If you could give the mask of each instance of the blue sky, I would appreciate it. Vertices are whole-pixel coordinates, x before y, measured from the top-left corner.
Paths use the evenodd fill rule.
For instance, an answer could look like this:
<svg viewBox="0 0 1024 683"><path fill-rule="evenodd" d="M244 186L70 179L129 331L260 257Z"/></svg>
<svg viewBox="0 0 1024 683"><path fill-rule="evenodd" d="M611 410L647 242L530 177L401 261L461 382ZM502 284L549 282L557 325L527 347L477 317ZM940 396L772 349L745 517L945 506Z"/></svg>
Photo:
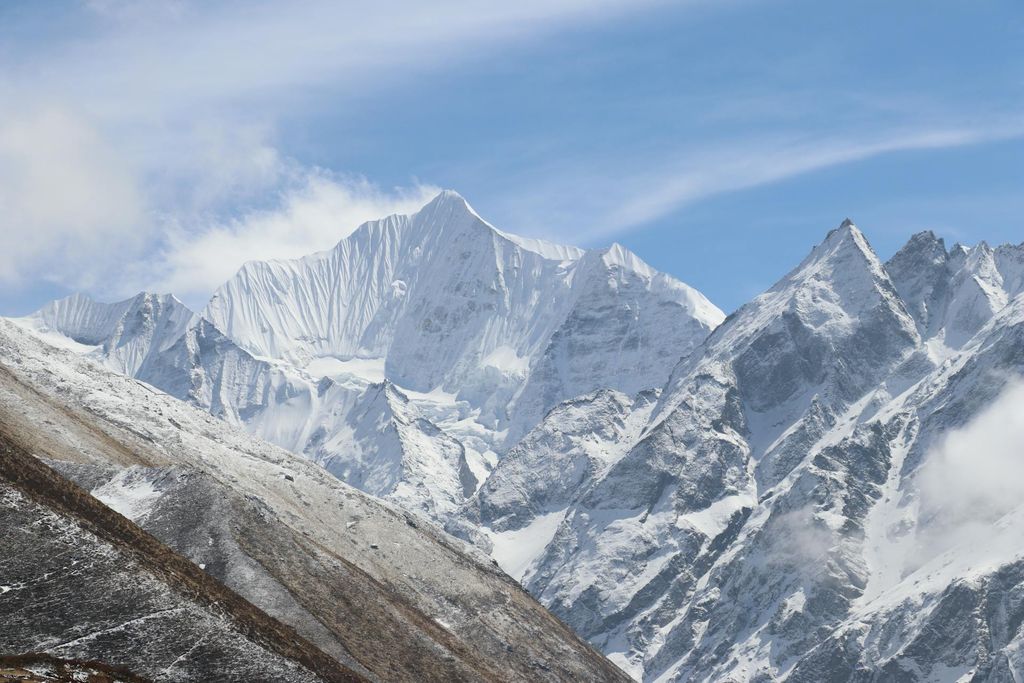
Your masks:
<svg viewBox="0 0 1024 683"><path fill-rule="evenodd" d="M884 257L916 231L931 228L950 243L1024 241L1024 6L1019 2L703 2L523 0L509 7L477 2L138 3L96 0L82 3L0 3L0 314L19 315L76 288L110 300L144 288L174 292L196 308L247 258L289 257L329 247L362 221L392 211L411 211L440 187L456 189L489 221L508 231L590 246L619 241L653 265L699 288L727 312L771 284L846 216L853 218Z"/></svg>

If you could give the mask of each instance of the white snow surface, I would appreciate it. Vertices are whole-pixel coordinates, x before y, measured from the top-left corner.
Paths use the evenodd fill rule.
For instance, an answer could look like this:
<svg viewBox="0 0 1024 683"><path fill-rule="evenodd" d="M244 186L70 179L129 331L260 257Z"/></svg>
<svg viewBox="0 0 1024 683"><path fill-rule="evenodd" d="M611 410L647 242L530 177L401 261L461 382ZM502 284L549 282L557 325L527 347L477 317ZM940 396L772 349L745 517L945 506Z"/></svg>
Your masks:
<svg viewBox="0 0 1024 683"><path fill-rule="evenodd" d="M552 539L564 516L565 510L542 514L535 518L524 528L502 532L487 531L493 544L492 555L505 572L517 580L522 581L533 563Z"/></svg>
<svg viewBox="0 0 1024 683"><path fill-rule="evenodd" d="M319 373L327 368L319 359L330 358L344 362L355 375L372 360L383 364L383 376L405 391L427 393L440 389L464 401L492 436L490 446L501 451L506 432L517 439L559 401L606 386L630 393L660 385L665 379L667 356L673 361L698 344L725 316L689 286L655 271L618 244L604 251L587 251L512 237L486 224L457 193L445 191L413 216L394 216L362 225L333 249L294 260L249 263L215 293L202 315L241 347L259 357L278 359ZM600 318L617 336L604 340L590 329ZM576 344L569 355L560 345L580 332L591 347Z"/></svg>
<svg viewBox="0 0 1024 683"><path fill-rule="evenodd" d="M91 491L92 495L103 502L109 507L135 522L141 524L149 514L154 506L161 496L161 492L155 489L151 480L143 476L137 476L136 468L127 468L117 473L115 477L101 486Z"/></svg>
<svg viewBox="0 0 1024 683"><path fill-rule="evenodd" d="M82 294L77 294L52 302L33 314L18 321L22 326L44 335L49 342L99 358L110 368L129 375L137 374L150 357L164 352L179 339L197 317L174 296L141 293L130 299L112 304L99 303Z"/></svg>

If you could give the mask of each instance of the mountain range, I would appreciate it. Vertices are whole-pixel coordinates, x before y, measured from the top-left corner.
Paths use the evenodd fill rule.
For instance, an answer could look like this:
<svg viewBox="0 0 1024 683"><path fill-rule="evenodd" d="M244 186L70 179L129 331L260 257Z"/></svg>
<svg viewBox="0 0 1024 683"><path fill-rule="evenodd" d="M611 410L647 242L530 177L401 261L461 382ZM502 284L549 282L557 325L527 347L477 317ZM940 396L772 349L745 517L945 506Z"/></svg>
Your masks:
<svg viewBox="0 0 1024 683"><path fill-rule="evenodd" d="M198 431L217 444L256 437L317 463L273 499L286 499L298 530L307 516L292 496L316 497L328 472L343 482L407 512L434 540L477 558L471 586L491 557L510 577L630 676L644 681L1015 681L1024 675L1024 487L1013 451L1024 349L1024 246L952 246L926 231L883 262L854 223L847 219L769 289L727 317L696 290L651 268L621 246L587 251L509 235L484 222L457 193L444 192L415 214L365 223L331 250L296 260L247 263L197 315L171 296L144 294L114 305L75 295L1 328L9 340L0 363L16 367L32 356L38 368L14 376L94 412L110 398L84 387L124 374L159 392L161 410L191 411L173 438L187 440ZM63 469L103 500L179 476L134 463L118 475ZM313 627L302 635L358 673L372 657L346 649L350 634L317 635ZM421 562L402 550L374 566L373 578ZM227 452L218 465L245 490L252 475ZM578 650L570 676L612 677ZM444 569L428 587L410 578L399 593L430 594L444 584ZM64 388L49 365L55 357L78 373ZM446 585L448 603L467 618L466 596ZM294 625L306 619L278 605L267 612ZM188 501L202 485L186 481L173 490ZM395 526L376 536L390 544ZM196 408L221 419L204 423ZM147 509L133 518L147 528Z"/></svg>
<svg viewBox="0 0 1024 683"><path fill-rule="evenodd" d="M695 289L652 269L621 246L589 251L510 236L485 223L458 194L445 191L412 216L394 216L362 225L331 250L292 261L250 262L215 293L200 316L172 296L143 293L117 304L100 304L80 294L56 301L21 322L75 346L113 370L132 376L282 447L306 455L355 487L443 520L456 513L486 477L500 456L559 402L602 387L632 393L662 385L676 359L697 345L725 316Z"/></svg>

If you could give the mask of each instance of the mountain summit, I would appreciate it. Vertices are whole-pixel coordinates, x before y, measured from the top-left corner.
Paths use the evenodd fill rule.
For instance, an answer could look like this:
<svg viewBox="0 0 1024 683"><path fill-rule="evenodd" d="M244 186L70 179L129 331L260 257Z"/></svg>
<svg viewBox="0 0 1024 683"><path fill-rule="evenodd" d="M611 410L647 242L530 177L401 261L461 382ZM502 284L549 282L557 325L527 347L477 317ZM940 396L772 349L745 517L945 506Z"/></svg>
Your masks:
<svg viewBox="0 0 1024 683"><path fill-rule="evenodd" d="M970 542L957 549L935 496L958 498L953 481L938 494L928 488L945 435L981 415L1010 377L1021 374L1020 247L945 248L932 234L917 235L885 265L851 221L844 221L777 283L733 314L677 365L655 401L599 392L564 403L554 410L502 460L466 508L479 543L490 546L541 600L636 678L647 680L940 680L1012 680L1007 672L1024 670L1015 649L1023 634L1002 624L1010 593L1024 584L1019 551L1008 542L980 553ZM998 514L1024 515L1017 497Z"/></svg>
<svg viewBox="0 0 1024 683"><path fill-rule="evenodd" d="M66 336L111 367L200 406L282 447L311 456L354 484L378 495L401 496L403 503L422 510L454 512L462 502L463 481L483 482L496 460L560 402L602 388L634 393L663 385L671 366L700 343L725 316L694 288L653 269L619 244L592 251L511 235L488 224L456 192L444 191L412 215L394 215L361 225L332 249L297 259L246 263L212 298L200 316L167 299L168 323L138 322L133 317L139 301L164 302L148 293L118 304L99 304L79 298L53 304L25 321L35 329ZM403 441L385 446L366 442L354 413L384 380L410 402L392 435ZM412 446L422 426L452 440L430 458L445 471L434 475L454 484L435 487L422 467L398 466L399 480L366 477L410 461L409 454L433 452ZM141 339L127 347L124 329Z"/></svg>

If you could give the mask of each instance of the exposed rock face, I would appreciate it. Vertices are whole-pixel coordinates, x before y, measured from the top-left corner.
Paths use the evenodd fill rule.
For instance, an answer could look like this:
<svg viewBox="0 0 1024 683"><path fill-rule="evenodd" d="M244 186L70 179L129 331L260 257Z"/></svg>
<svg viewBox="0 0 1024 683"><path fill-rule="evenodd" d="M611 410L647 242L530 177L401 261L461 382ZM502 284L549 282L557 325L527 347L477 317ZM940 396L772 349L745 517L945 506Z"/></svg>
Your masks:
<svg viewBox="0 0 1024 683"><path fill-rule="evenodd" d="M0 425L7 437L34 454L48 459L112 508L119 510L192 562L195 575L214 577L262 610L295 629L330 661L374 680L398 681L507 680L624 680L624 675L574 634L483 556L420 519L350 488L312 462L245 435L193 407L71 353L47 346L9 322L0 320Z"/></svg>

